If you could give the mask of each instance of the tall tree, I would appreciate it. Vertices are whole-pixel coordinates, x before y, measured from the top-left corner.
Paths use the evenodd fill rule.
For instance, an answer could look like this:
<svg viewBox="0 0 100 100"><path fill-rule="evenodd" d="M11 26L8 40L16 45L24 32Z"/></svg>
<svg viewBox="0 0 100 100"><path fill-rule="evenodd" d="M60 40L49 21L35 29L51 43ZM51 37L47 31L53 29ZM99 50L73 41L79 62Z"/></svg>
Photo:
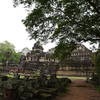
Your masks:
<svg viewBox="0 0 100 100"><path fill-rule="evenodd" d="M65 43L61 42L55 47L55 53L54 51L53 57L58 59L64 64L65 62L66 64L67 57L69 57L70 56L72 51L76 48L76 44L73 42L69 43ZM62 62L62 61L63 61L64 62Z"/></svg>
<svg viewBox="0 0 100 100"><path fill-rule="evenodd" d="M7 41L0 43L0 62L4 62L8 61L15 62L19 62L19 58L21 54L16 52L15 50L15 46L9 42Z"/></svg>
<svg viewBox="0 0 100 100"><path fill-rule="evenodd" d="M73 43L77 44L75 43L86 41L92 41L93 43L98 41L99 39L100 41L100 0L14 0L14 5L16 6L20 4L23 4L25 7L30 9L26 19L22 20L25 25L27 30L31 37L31 39L33 39L45 41L52 40L50 41L55 41L55 40L59 41L58 46L59 49L59 44L60 45ZM65 50L67 50L63 48L60 48L61 49L64 51Z"/></svg>
<svg viewBox="0 0 100 100"><path fill-rule="evenodd" d="M93 41L93 38L100 38L100 1L98 0L14 0L14 3L15 5L20 4L24 4L26 8L27 7L30 7L31 11L23 22L25 24L26 28L26 29L30 34L31 38L36 39L40 39L44 41L50 39L54 40L57 39L61 41L64 40L62 41L68 42L73 41L75 42L86 41L90 40ZM32 6L34 6L33 8L32 10Z"/></svg>

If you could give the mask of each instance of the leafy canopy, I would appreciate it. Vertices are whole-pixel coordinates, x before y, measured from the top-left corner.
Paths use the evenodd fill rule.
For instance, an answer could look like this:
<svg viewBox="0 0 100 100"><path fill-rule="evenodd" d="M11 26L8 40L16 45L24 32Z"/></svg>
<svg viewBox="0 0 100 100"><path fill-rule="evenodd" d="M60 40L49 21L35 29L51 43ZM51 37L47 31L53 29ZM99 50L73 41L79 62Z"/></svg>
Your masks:
<svg viewBox="0 0 100 100"><path fill-rule="evenodd" d="M0 62L6 62L4 61L8 60L12 62L18 63L20 59L21 54L16 52L15 50L15 46L9 42L7 41L0 43Z"/></svg>
<svg viewBox="0 0 100 100"><path fill-rule="evenodd" d="M72 43L74 42L75 44L79 42L88 41L96 42L99 38L100 40L100 0L14 0L14 5L16 6L20 4L23 4L25 7L30 9L26 19L22 20L25 25L27 30L31 37L31 39L33 39L45 41L52 40L52 41L56 40L59 41L58 45L63 43L67 44Z"/></svg>
<svg viewBox="0 0 100 100"><path fill-rule="evenodd" d="M96 53L95 64L97 74L100 78L100 51L99 49Z"/></svg>
<svg viewBox="0 0 100 100"><path fill-rule="evenodd" d="M55 51L53 55L54 58L58 58L61 62L64 61L62 62L66 62L67 57L70 56L72 51L76 48L76 44L73 42L74 43L70 42L72 43L65 43L61 42L55 47Z"/></svg>
<svg viewBox="0 0 100 100"><path fill-rule="evenodd" d="M26 8L27 7L30 7L31 10L27 17L26 18L23 22L25 25L27 30L30 34L32 39L40 39L44 41L48 40L49 39L55 40L56 39L66 41L68 42L69 41L79 42L85 40L85 41L92 40L93 40L93 37L96 38L100 37L100 1L98 0L14 0L14 3L15 5L20 4L24 4ZM32 10L31 8L32 6L34 6Z"/></svg>

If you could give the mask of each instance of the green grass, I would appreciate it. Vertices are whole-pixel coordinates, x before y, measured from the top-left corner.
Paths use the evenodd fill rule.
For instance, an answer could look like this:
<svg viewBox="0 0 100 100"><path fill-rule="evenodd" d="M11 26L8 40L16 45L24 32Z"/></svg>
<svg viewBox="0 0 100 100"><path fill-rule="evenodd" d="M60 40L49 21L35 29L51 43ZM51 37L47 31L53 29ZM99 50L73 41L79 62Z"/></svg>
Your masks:
<svg viewBox="0 0 100 100"><path fill-rule="evenodd" d="M14 73L10 73L6 75L6 76L10 78L14 78L15 77ZM24 73L19 73L20 77L20 79L24 79L26 77L24 76L28 76L23 74ZM28 75L31 80L32 78L32 76L30 75ZM37 76L38 78L38 75ZM34 77L35 77L35 76L34 75Z"/></svg>
<svg viewBox="0 0 100 100"><path fill-rule="evenodd" d="M66 76L57 76L57 78L68 78L72 80L83 79L81 80L86 80L86 77L78 77ZM14 78L14 76L15 78L14 73L10 73L5 76L8 76L10 78ZM21 73L20 74L20 78L23 79L25 78L25 75ZM28 77L31 79L32 79L32 76ZM48 79L50 78L49 74L48 77L47 75ZM37 76L38 76L38 75L37 74Z"/></svg>
<svg viewBox="0 0 100 100"><path fill-rule="evenodd" d="M8 73L10 74L5 75L10 78L14 78L15 77L13 73ZM23 79L26 77L24 75L20 75L20 78Z"/></svg>
<svg viewBox="0 0 100 100"><path fill-rule="evenodd" d="M77 77L65 76L57 76L57 78L68 78L73 80L80 79L86 80L86 77Z"/></svg>
<svg viewBox="0 0 100 100"><path fill-rule="evenodd" d="M5 75L10 78L14 78L14 74L12 73Z"/></svg>

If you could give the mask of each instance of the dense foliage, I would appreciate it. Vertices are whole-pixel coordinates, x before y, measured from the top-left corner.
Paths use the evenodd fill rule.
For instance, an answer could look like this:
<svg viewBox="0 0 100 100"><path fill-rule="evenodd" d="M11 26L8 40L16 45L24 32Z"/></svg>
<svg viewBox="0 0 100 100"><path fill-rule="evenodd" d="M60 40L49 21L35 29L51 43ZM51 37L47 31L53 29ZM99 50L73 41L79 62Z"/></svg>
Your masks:
<svg viewBox="0 0 100 100"><path fill-rule="evenodd" d="M57 58L62 61L63 60L67 58L69 55L70 57L71 52L76 48L76 44L74 42L72 43L73 42L69 43L60 42L55 48L55 51L53 56L56 58ZM66 57L66 55L67 55L67 56Z"/></svg>
<svg viewBox="0 0 100 100"><path fill-rule="evenodd" d="M28 15L25 20L23 20L24 25L25 23L26 29L30 34L31 38L36 39L40 39L44 41L48 40L49 39L55 40L57 39L60 41L64 41L65 43L75 41L73 42L87 41L89 40L94 42L95 39L100 38L100 1L98 0L14 0L14 4L16 5L21 4L25 5L25 7L29 7L30 9L30 11Z"/></svg>
<svg viewBox="0 0 100 100"><path fill-rule="evenodd" d="M94 54L93 58L93 62L95 67L94 72L92 76L91 82L93 82L94 86L95 84L98 89L100 86L100 50L99 50Z"/></svg>
<svg viewBox="0 0 100 100"><path fill-rule="evenodd" d="M15 49L14 45L7 41L6 41L2 43L0 43L0 62L3 63L7 61L14 63L18 63L20 59L21 54L16 52Z"/></svg>
<svg viewBox="0 0 100 100"><path fill-rule="evenodd" d="M24 25L26 26L26 30L27 30L31 37L31 39L46 41L50 40L53 41L57 40L58 44L56 48L56 53L58 57L63 58L66 53L66 49L67 51L69 50L65 47L60 48L61 49L60 52L64 52L59 54L59 47L61 47L61 45L64 45L74 43L76 44L80 42L88 41L92 41L92 43L97 42L100 37L100 0L14 0L14 5L16 6L22 4L27 8L29 12L26 18L26 19L23 20Z"/></svg>
<svg viewBox="0 0 100 100"><path fill-rule="evenodd" d="M99 86L100 84L100 51L99 49L96 55L95 64L95 65L97 76Z"/></svg>
<svg viewBox="0 0 100 100"><path fill-rule="evenodd" d="M100 78L100 50L98 50L98 53L97 51L95 61L96 71Z"/></svg>

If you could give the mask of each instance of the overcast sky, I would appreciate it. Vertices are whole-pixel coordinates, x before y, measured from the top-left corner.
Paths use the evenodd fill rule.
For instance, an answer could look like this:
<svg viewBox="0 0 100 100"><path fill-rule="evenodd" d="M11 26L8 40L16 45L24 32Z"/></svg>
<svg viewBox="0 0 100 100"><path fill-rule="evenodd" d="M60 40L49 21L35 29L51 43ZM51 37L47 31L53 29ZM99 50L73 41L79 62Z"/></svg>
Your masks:
<svg viewBox="0 0 100 100"><path fill-rule="evenodd" d="M12 0L0 0L0 42L2 42L6 40L14 44L15 46L17 51L22 51L20 50L24 48L25 47L29 47L27 48L31 49L35 41L33 40L29 40L29 34L26 32L25 27L21 21L23 19L24 19L27 14L27 13L24 8L20 7L15 8L14 9ZM45 46L44 45L45 51L49 50L47 49L55 46L50 44Z"/></svg>

